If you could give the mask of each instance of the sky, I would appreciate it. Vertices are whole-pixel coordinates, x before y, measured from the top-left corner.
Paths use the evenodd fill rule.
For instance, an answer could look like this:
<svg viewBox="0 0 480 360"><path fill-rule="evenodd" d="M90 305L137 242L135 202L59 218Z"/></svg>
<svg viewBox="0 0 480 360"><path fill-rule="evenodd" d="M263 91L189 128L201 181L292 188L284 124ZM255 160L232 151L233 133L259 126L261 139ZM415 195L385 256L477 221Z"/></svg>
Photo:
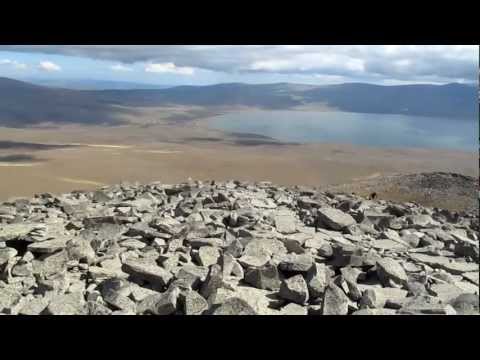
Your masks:
<svg viewBox="0 0 480 360"><path fill-rule="evenodd" d="M432 84L444 84L453 82L478 84L479 47L468 45L337 45L124 45L0 45L0 76L23 80L34 79L70 79L122 81L161 85L204 85L235 82L254 83L265 83L288 82L321 85L351 82L363 82L384 85L427 83Z"/></svg>

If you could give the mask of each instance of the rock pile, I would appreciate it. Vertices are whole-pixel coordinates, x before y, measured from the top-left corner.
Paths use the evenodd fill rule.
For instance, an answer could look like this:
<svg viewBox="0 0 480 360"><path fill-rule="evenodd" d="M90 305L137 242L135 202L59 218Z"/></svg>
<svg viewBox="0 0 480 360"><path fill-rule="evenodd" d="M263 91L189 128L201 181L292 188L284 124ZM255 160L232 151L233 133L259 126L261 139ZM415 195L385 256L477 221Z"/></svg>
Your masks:
<svg viewBox="0 0 480 360"><path fill-rule="evenodd" d="M352 195L336 195L303 187L286 188L265 182L253 183L234 181L222 183L191 182L176 185L152 184L125 184L108 187L92 192L78 191L63 195L41 194L32 199L16 199L0 204L0 313L27 315L119 315L140 314L163 315L177 314L194 315L310 315L479 314L479 263L478 212L458 213L435 208L425 208L413 203L400 204L368 200Z"/></svg>

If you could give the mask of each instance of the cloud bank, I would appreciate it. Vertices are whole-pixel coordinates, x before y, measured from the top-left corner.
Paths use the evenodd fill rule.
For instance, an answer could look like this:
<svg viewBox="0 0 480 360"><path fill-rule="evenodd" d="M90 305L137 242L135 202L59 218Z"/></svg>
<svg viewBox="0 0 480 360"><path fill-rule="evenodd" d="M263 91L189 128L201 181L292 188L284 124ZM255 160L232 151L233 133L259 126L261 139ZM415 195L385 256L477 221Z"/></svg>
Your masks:
<svg viewBox="0 0 480 360"><path fill-rule="evenodd" d="M138 63L145 63L144 71L154 73L167 73L181 75L194 75L198 69L231 74L282 74L311 75L317 78L334 78L346 81L384 82L478 82L478 61L479 53L478 46L462 45L359 45L355 46L313 45L238 45L157 45L153 46L139 45L74 45L60 46L38 45L34 46L18 45L1 45L0 51L16 51L66 55L118 62L117 70Z"/></svg>

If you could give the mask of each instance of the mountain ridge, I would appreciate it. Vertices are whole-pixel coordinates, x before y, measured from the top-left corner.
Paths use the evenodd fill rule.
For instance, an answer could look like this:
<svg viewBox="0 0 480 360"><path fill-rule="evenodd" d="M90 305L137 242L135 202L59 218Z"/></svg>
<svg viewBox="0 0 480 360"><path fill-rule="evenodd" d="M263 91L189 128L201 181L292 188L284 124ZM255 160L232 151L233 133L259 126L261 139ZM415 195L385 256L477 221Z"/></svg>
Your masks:
<svg viewBox="0 0 480 360"><path fill-rule="evenodd" d="M10 126L27 126L43 122L62 123L113 124L118 123L122 112L129 112L128 108L143 107L157 107L173 105L212 107L223 106L248 106L266 109L287 110L298 106L323 103L340 111L363 113L377 113L473 119L478 117L478 88L462 84L428 85L418 84L389 86L361 83L350 83L320 86L301 84L281 83L267 84L225 83L202 86L176 86L164 89L78 90L43 86L8 78L0 77L0 124Z"/></svg>

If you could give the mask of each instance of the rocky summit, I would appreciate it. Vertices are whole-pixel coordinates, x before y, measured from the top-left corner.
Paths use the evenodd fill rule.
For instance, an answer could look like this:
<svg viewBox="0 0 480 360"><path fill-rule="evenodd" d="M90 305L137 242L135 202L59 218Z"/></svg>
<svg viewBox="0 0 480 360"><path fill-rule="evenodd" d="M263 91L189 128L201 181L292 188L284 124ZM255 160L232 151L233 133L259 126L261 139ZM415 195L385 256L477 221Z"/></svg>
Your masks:
<svg viewBox="0 0 480 360"><path fill-rule="evenodd" d="M479 220L477 211L459 212L421 206L417 204L370 200L351 194L334 194L307 187L281 187L267 182L251 183L238 181L220 182L191 181L181 184L124 184L106 187L93 192L77 191L65 195L39 194L32 199L16 198L0 204L0 313L10 315L308 315L479 314Z"/></svg>

